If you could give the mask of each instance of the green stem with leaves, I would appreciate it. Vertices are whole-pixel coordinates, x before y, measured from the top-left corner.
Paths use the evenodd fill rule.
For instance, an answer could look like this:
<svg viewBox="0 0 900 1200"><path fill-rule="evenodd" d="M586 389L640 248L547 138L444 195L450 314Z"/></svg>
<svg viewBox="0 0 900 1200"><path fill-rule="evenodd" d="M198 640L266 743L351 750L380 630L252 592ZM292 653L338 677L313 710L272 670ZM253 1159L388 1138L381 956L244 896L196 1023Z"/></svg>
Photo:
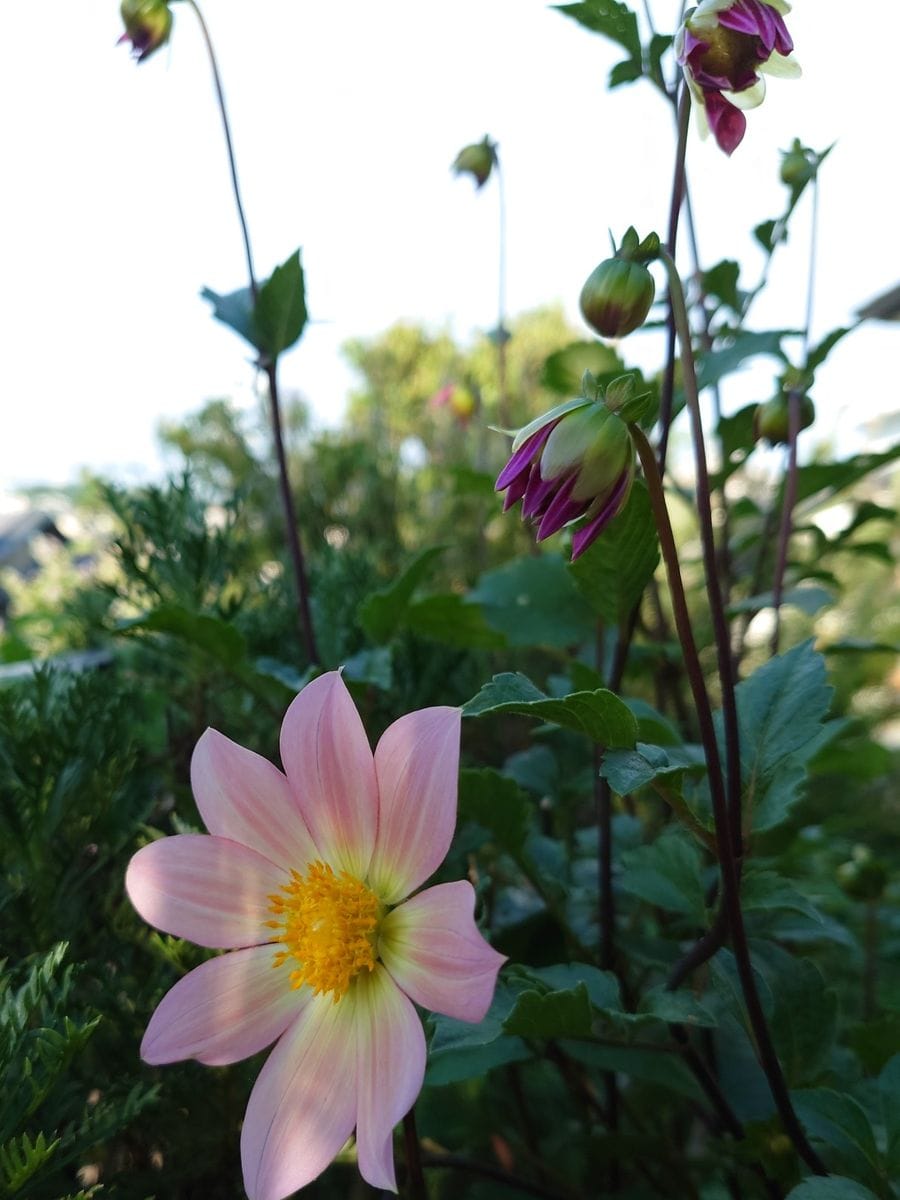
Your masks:
<svg viewBox="0 0 900 1200"><path fill-rule="evenodd" d="M286 539L293 572L298 608L298 623L301 640L305 647L309 665L316 665L319 661L312 620L308 580L288 472L278 383L277 359L259 363L266 376L268 386L270 417L279 476L279 488L284 517ZM196 15L208 54L225 141L233 194L243 242L250 291L254 307L258 299L259 288L255 271L248 225L243 205L232 136L218 62L209 30L197 0L185 0Z"/></svg>

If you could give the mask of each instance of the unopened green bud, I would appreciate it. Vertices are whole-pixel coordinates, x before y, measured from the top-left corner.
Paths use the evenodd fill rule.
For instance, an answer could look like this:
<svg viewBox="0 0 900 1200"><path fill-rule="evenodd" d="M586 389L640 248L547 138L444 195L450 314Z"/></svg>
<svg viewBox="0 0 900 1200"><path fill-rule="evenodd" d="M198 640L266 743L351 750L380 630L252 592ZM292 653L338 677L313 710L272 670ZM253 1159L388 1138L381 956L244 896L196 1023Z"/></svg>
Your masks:
<svg viewBox="0 0 900 1200"><path fill-rule="evenodd" d="M168 41L172 29L173 19L167 0L121 0L120 13L126 29L118 42L131 41L132 55L138 62L142 62Z"/></svg>
<svg viewBox="0 0 900 1200"><path fill-rule="evenodd" d="M584 284L580 298L580 308L586 322L600 335L607 338L620 338L639 328L645 321L655 296L655 281L645 265L616 256L597 265Z"/></svg>
<svg viewBox="0 0 900 1200"><path fill-rule="evenodd" d="M606 407L618 415L626 424L641 420L649 410L652 400L651 391L636 392L636 379L632 373L613 380L607 387L604 399Z"/></svg>
<svg viewBox="0 0 900 1200"><path fill-rule="evenodd" d="M792 146L788 151L782 152L782 162L780 170L780 176L783 183L794 191L798 192L815 177L819 163L819 156L809 148L802 145L799 139L794 139Z"/></svg>
<svg viewBox="0 0 900 1200"><path fill-rule="evenodd" d="M788 393L781 392L768 401L758 406L754 418L754 432L755 440L766 439L772 445L788 443L790 435L790 397ZM800 419L799 430L806 429L813 424L815 417L815 407L811 398L805 394L799 396L800 406Z"/></svg>
<svg viewBox="0 0 900 1200"><path fill-rule="evenodd" d="M468 145L461 150L454 161L451 168L456 174L468 174L473 177L479 189L485 184L498 161L497 152L497 145L486 135L481 142Z"/></svg>
<svg viewBox="0 0 900 1200"><path fill-rule="evenodd" d="M868 901L876 901L881 899L887 882L887 871L883 862L873 856L868 847L856 846L853 851L851 860L839 865L836 874L838 883L847 895L854 899Z"/></svg>

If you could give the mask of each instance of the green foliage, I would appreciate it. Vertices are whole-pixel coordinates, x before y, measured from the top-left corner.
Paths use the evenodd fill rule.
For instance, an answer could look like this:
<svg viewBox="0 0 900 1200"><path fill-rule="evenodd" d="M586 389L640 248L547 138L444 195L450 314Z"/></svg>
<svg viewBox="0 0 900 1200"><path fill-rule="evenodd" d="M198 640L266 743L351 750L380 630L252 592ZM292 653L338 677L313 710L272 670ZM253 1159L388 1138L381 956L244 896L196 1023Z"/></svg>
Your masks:
<svg viewBox="0 0 900 1200"><path fill-rule="evenodd" d="M624 508L610 524L603 534L570 568L579 590L598 616L612 625L619 626L626 622L632 610L638 603L658 564L659 556L656 532L646 488L635 484Z"/></svg>
<svg viewBox="0 0 900 1200"><path fill-rule="evenodd" d="M513 713L530 716L583 733L595 741L606 746L626 746L635 740L637 733L636 721L626 706L612 693L605 689L588 692L578 692L558 698L547 697L525 677L518 674L507 673L497 676L463 707L464 716L477 716L493 713Z"/></svg>
<svg viewBox="0 0 900 1200"><path fill-rule="evenodd" d="M214 317L228 326L258 351L265 361L272 362L300 339L307 320L304 278L298 249L259 286L255 302L249 286L227 294L219 294L208 288L202 289L201 296L212 304Z"/></svg>

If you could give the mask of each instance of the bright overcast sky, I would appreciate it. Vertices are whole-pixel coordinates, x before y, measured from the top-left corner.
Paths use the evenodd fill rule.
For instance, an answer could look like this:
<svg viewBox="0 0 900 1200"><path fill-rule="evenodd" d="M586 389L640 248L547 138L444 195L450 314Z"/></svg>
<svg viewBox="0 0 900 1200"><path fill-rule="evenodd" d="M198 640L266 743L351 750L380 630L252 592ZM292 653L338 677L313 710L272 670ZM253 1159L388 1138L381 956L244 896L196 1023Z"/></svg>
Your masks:
<svg viewBox="0 0 900 1200"><path fill-rule="evenodd" d="M489 132L498 142L508 186L510 313L559 299L577 323L577 297L584 278L628 224L665 233L672 154L671 113L647 84L603 90L617 49L536 0L346 0L339 5L290 0L207 0L205 10L221 60L259 274L302 245L313 324L283 363L284 383L305 393L321 423L338 420L351 378L338 353L346 338L376 333L402 317L450 327L461 338L496 322L496 193L453 178L448 167L459 147ZM173 43L138 68L115 42L121 29L116 0L3 0L0 46L0 413L0 486L72 479L81 466L128 475L159 470L156 423L188 413L213 395L250 403L252 373L242 344L212 320L198 293L203 284L224 292L247 282L207 63L192 11L177 3ZM900 6L892 0L799 0L789 22L805 74L800 82L773 80L765 106L749 115L747 138L731 160L692 135L689 164L704 260L740 255L756 273L749 228L782 209L778 150L797 136L816 148L839 142L822 173L820 277L813 336L847 321L860 304L900 282L896 235L896 47L900 42ZM835 443L879 407L897 409L898 327L872 324L841 345L816 386L822 424L846 423ZM797 327L803 320L808 209L803 206L789 248L776 260L774 298L754 311L755 324ZM676 0L650 0L659 29L671 28Z"/></svg>

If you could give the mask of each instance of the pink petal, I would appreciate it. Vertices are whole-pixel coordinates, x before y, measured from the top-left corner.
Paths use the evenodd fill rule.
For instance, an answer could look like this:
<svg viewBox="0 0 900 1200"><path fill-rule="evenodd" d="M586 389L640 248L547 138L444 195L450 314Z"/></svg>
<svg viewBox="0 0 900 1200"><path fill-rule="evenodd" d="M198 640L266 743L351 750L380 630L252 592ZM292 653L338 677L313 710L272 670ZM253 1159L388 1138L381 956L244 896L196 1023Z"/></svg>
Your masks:
<svg viewBox="0 0 900 1200"><path fill-rule="evenodd" d="M411 1108L422 1087L426 1058L425 1038L421 1022L412 1004L383 968L378 967L371 975L361 975L354 985L357 993L357 1039L358 1103L356 1140L359 1170L365 1180L375 1188L396 1191L393 1151L393 1128Z"/></svg>
<svg viewBox="0 0 900 1200"><path fill-rule="evenodd" d="M375 751L375 767L379 791L380 816L376 847L369 869L369 882L380 899L388 904L396 904L424 882L442 862L450 846L456 822L461 716L459 708L436 707L417 711L400 718L385 731Z"/></svg>
<svg viewBox="0 0 900 1200"><path fill-rule="evenodd" d="M561 487L545 510L536 534L536 541L541 541L555 533L572 520L582 515L592 500L572 501L571 495L577 480L577 475L573 474Z"/></svg>
<svg viewBox="0 0 900 1200"><path fill-rule="evenodd" d="M495 486L495 491L502 491L521 475L526 475L532 461L548 439L551 432L557 422L551 422L538 430L521 445L511 456L498 477Z"/></svg>
<svg viewBox="0 0 900 1200"><path fill-rule="evenodd" d="M704 104L710 127L719 146L726 154L731 155L743 138L746 128L746 119L741 111L716 91L703 91Z"/></svg>
<svg viewBox="0 0 900 1200"><path fill-rule="evenodd" d="M268 941L271 935L264 922L271 919L268 896L278 892L286 877L283 871L252 849L220 837L201 835L179 835L158 840L140 849L129 862L125 883L130 900L141 916L156 928L207 947L229 949L256 945Z"/></svg>
<svg viewBox="0 0 900 1200"><path fill-rule="evenodd" d="M355 1006L350 993L335 1005L330 995L313 996L270 1054L252 1090L242 1130L241 1143L244 1184L249 1200L282 1200L317 1177L326 1168L350 1136L355 1122L357 1099Z"/></svg>
<svg viewBox="0 0 900 1200"><path fill-rule="evenodd" d="M281 756L292 791L297 798L312 837L327 862L362 880L366 875L375 840L378 817L377 789L373 758L359 714L338 672L329 672L307 685L289 706L283 722L280 742Z"/></svg>
<svg viewBox="0 0 900 1200"><path fill-rule="evenodd" d="M273 947L258 946L232 952L205 962L178 981L164 997L152 1016L141 1044L141 1056L145 1062L156 1065L194 1058L207 1065L222 1065L239 1061L256 1053L275 1041L298 1015L312 994L308 988L296 990L290 986L288 967L273 968Z"/></svg>
<svg viewBox="0 0 900 1200"><path fill-rule="evenodd" d="M210 833L239 842L256 850L288 871L293 868L301 872L319 856L285 776L269 761L235 743L214 729L207 729L198 742L191 763L192 787L199 811Z"/></svg>
<svg viewBox="0 0 900 1200"><path fill-rule="evenodd" d="M627 470L622 475L608 498L594 517L573 535L571 561L576 561L600 535L609 523L619 512L627 499L633 480L633 474Z"/></svg>
<svg viewBox="0 0 900 1200"><path fill-rule="evenodd" d="M475 1022L482 1020L491 1004L498 972L505 958L490 947L478 930L474 921L475 892L467 881L436 885L414 897L390 913L382 923L379 946L382 960L398 985L419 1005L460 1020Z"/></svg>

